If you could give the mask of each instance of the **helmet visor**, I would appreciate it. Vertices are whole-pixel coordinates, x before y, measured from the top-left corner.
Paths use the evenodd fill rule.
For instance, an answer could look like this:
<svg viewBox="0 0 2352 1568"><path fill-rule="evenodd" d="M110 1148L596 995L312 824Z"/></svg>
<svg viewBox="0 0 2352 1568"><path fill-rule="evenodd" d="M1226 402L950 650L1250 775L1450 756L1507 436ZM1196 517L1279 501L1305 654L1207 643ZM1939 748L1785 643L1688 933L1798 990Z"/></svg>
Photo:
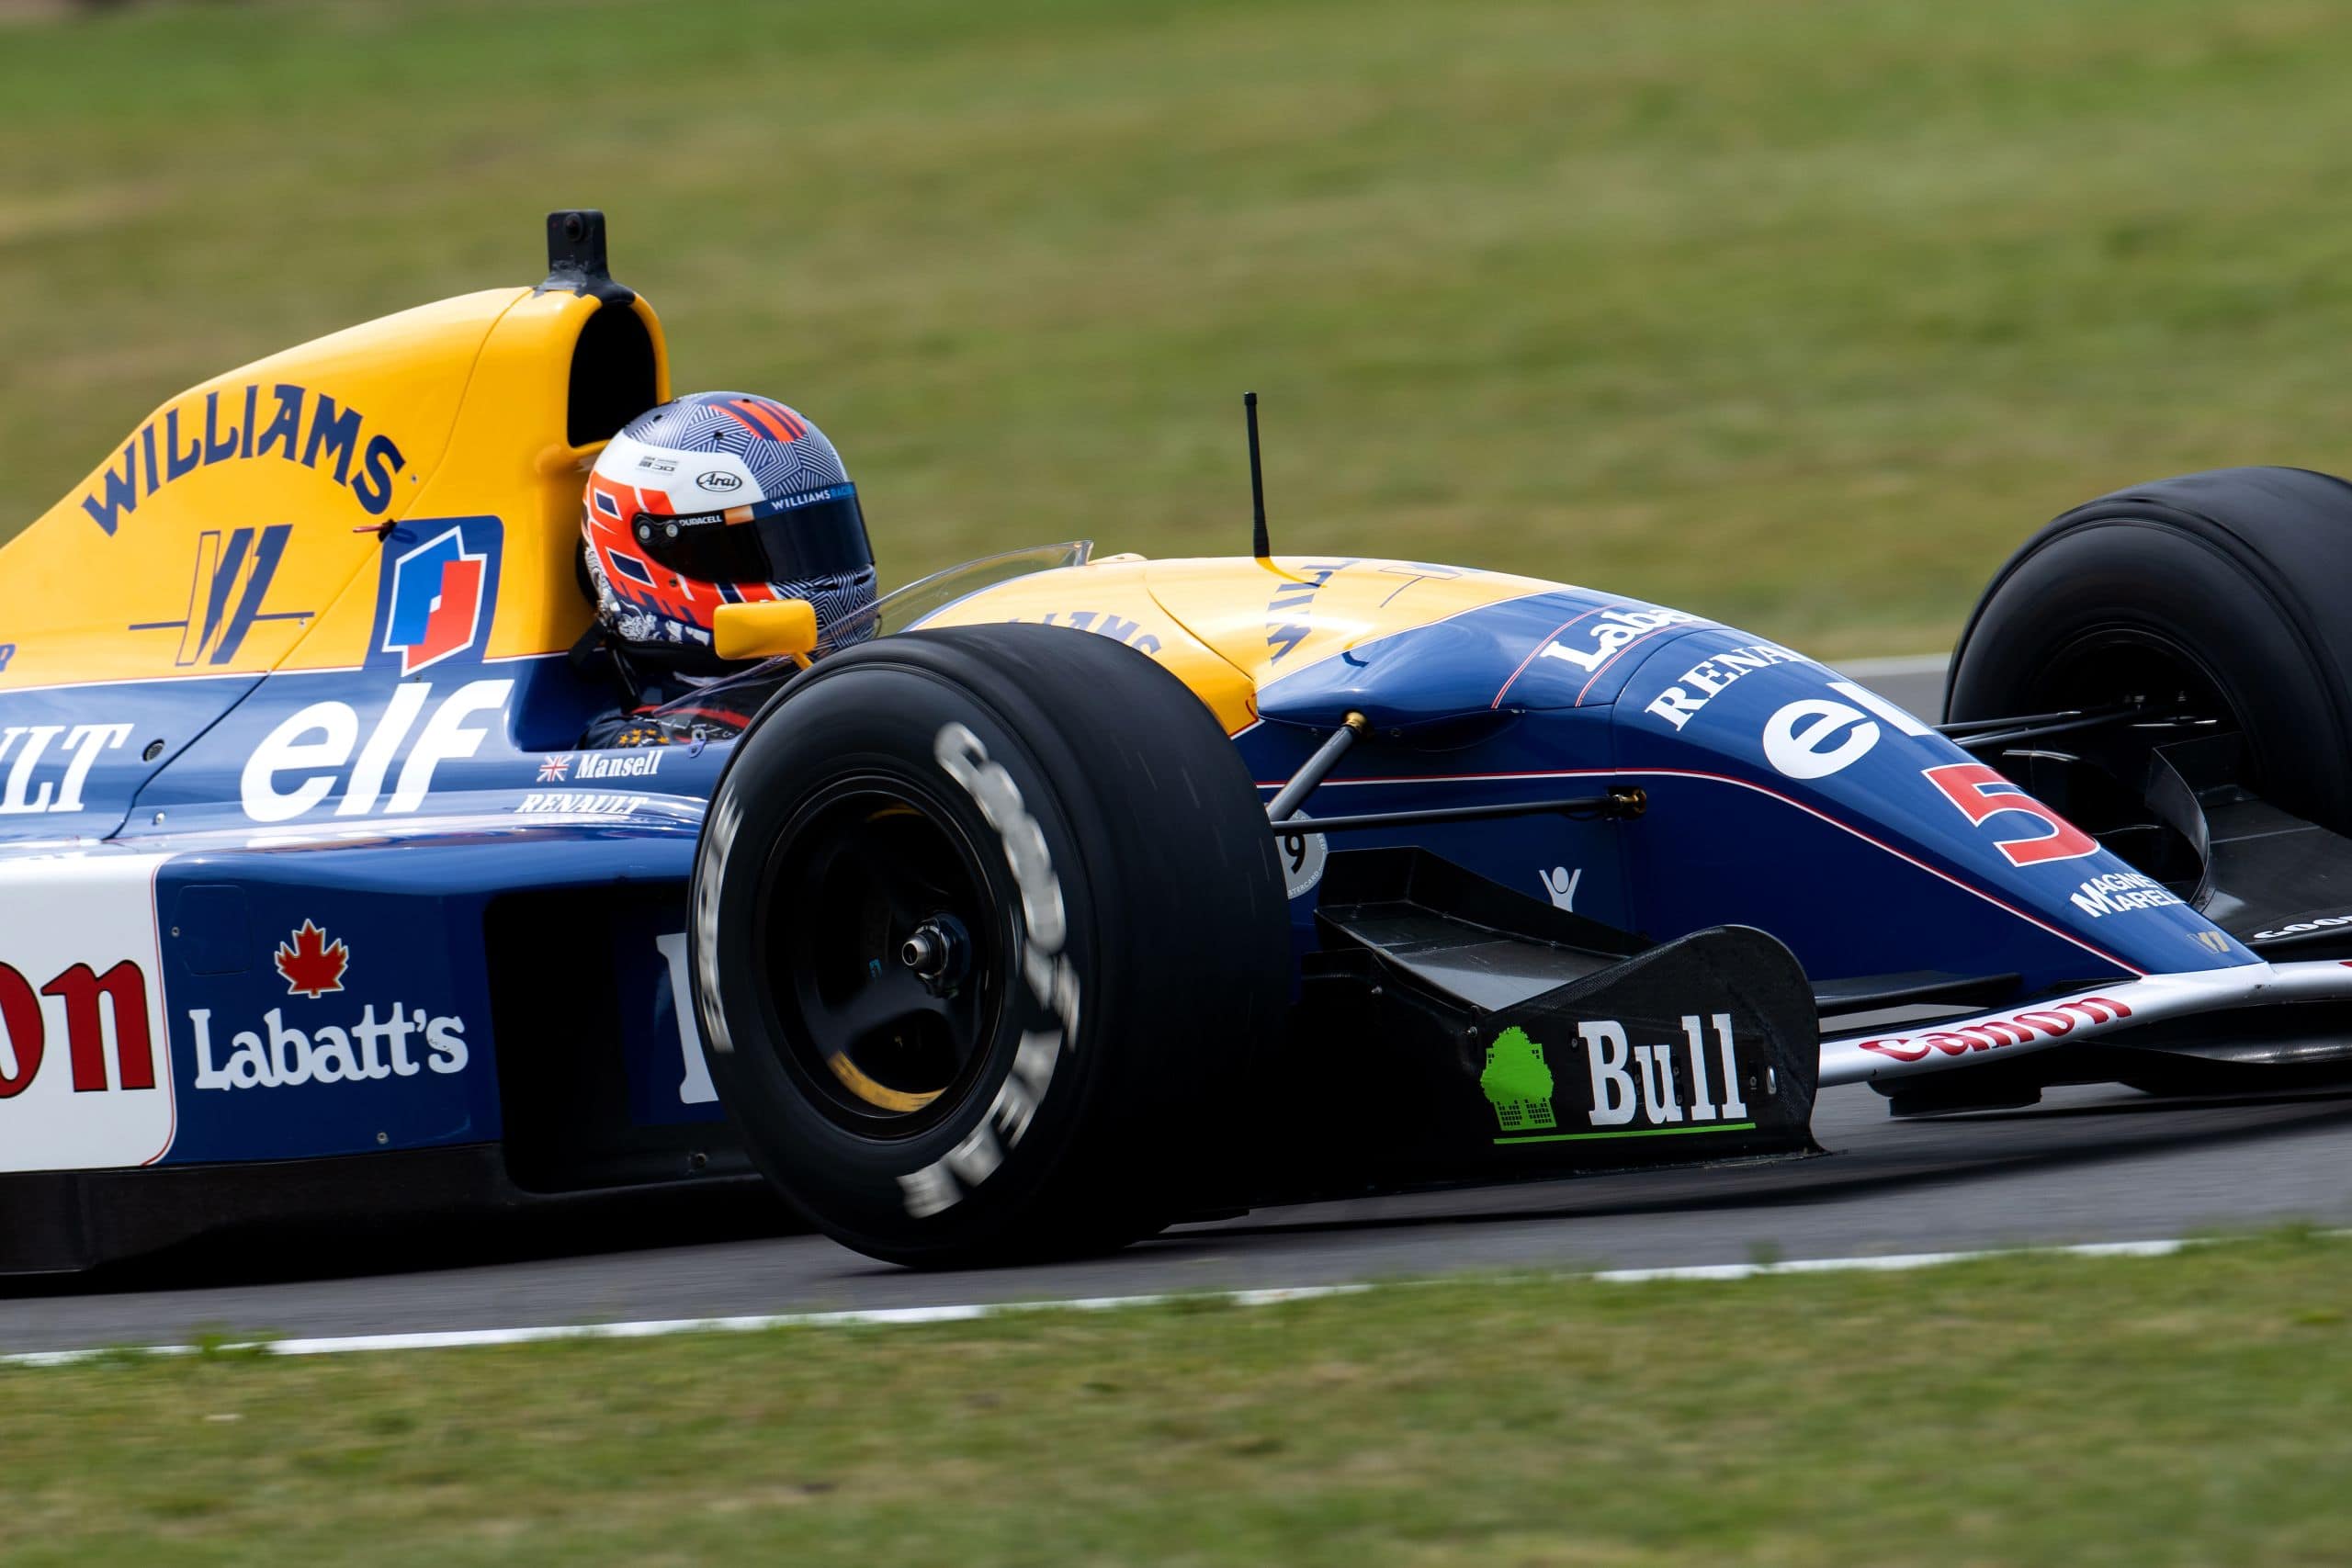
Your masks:
<svg viewBox="0 0 2352 1568"><path fill-rule="evenodd" d="M845 483L817 491L715 513L669 517L639 513L631 528L644 552L660 565L689 580L707 582L790 582L854 575L875 564L854 485Z"/></svg>

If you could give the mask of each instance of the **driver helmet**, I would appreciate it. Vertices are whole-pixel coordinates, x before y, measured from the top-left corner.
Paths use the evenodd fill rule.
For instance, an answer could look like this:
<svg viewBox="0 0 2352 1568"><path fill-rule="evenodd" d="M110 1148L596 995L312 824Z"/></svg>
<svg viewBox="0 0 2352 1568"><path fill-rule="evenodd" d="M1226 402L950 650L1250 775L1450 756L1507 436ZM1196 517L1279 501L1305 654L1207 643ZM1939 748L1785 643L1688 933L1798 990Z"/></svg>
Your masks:
<svg viewBox="0 0 2352 1568"><path fill-rule="evenodd" d="M855 488L832 444L813 423L779 401L736 392L702 392L661 404L636 418L610 440L593 466L582 502L583 559L599 620L625 649L686 671L724 669L712 649L714 616L720 604L807 599L817 612L820 650L872 635L873 618L859 614L876 601L876 571Z"/></svg>

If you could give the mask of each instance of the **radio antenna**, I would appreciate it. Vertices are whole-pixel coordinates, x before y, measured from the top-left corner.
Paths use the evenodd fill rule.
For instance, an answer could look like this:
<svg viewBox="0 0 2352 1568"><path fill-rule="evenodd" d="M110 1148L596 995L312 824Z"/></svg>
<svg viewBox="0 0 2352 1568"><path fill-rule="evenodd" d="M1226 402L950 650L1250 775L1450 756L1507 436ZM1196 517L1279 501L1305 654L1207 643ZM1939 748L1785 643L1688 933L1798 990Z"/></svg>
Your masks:
<svg viewBox="0 0 2352 1568"><path fill-rule="evenodd" d="M1250 391L1245 393L1245 416L1249 447L1253 510L1253 554L1261 560L1270 558L1271 549L1264 502L1258 415L1258 393Z"/></svg>

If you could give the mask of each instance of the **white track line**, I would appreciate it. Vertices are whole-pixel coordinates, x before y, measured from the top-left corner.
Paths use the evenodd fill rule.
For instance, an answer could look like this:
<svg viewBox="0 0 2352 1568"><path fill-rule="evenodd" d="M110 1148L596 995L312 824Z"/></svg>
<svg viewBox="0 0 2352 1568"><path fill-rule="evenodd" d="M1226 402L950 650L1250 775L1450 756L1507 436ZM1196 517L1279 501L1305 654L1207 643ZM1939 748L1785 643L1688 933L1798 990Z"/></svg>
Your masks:
<svg viewBox="0 0 2352 1568"><path fill-rule="evenodd" d="M1040 1311L1102 1311L1187 1302L1253 1306L1364 1292L1376 1288L1364 1282L1299 1287L764 1314L264 1340L20 1352L0 1355L0 1366L55 1367L128 1354L172 1357L230 1352L300 1356L494 1346L559 1340L655 1337L691 1333L756 1332L787 1327L938 1324ZM1611 1283L1742 1280L1770 1275L1911 1270L1988 1258L2026 1257L2144 1258L2169 1256L2197 1244L2183 1238L1982 1250L1818 1258L1770 1262L1617 1269L1557 1277Z"/></svg>
<svg viewBox="0 0 2352 1568"><path fill-rule="evenodd" d="M1644 1283L1675 1280L1730 1280L1773 1275L1838 1272L1904 1271L1984 1258L2037 1256L2150 1258L2174 1255L2193 1244L2182 1238L2034 1247L1791 1260L1779 1262L1670 1267L1600 1271L1589 1278L1609 1283Z"/></svg>
<svg viewBox="0 0 2352 1568"><path fill-rule="evenodd" d="M188 1356L201 1353L248 1352L297 1356L507 1345L555 1340L655 1337L691 1333L755 1332L786 1327L928 1324L971 1321L997 1315L1042 1311L1101 1311L1193 1301L1250 1306L1366 1292L1374 1287L1355 1283L1305 1287L958 1304L499 1328L221 1342L208 1346L184 1344L25 1352L0 1355L0 1365L51 1366L119 1355Z"/></svg>

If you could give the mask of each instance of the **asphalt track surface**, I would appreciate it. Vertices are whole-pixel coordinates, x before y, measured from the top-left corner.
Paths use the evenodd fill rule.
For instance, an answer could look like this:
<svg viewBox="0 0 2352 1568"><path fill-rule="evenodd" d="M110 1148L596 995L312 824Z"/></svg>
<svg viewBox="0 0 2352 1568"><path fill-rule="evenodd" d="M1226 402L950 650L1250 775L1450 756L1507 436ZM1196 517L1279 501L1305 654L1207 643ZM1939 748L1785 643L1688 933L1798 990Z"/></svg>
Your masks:
<svg viewBox="0 0 2352 1568"><path fill-rule="evenodd" d="M1895 1122L1874 1090L1854 1086L1823 1092L1814 1123L1826 1157L1770 1166L1606 1177L1260 1211L1235 1220L1182 1228L1113 1257L1076 1264L952 1274L917 1274L876 1264L817 1235L764 1234L755 1223L676 1245L649 1227L596 1238L605 1249L549 1257L521 1246L490 1258L405 1244L393 1273L344 1255L324 1268L266 1253L192 1283L152 1276L107 1290L61 1280L0 1286L0 1352L187 1341L204 1334L365 1335L1307 1285L1453 1271L1644 1268L2154 1238L2292 1221L2352 1224L2352 1098L2285 1096L2160 1102L2120 1089L2059 1089L2032 1110ZM1855 672L1917 712L1937 711L1939 675L1861 668Z"/></svg>

